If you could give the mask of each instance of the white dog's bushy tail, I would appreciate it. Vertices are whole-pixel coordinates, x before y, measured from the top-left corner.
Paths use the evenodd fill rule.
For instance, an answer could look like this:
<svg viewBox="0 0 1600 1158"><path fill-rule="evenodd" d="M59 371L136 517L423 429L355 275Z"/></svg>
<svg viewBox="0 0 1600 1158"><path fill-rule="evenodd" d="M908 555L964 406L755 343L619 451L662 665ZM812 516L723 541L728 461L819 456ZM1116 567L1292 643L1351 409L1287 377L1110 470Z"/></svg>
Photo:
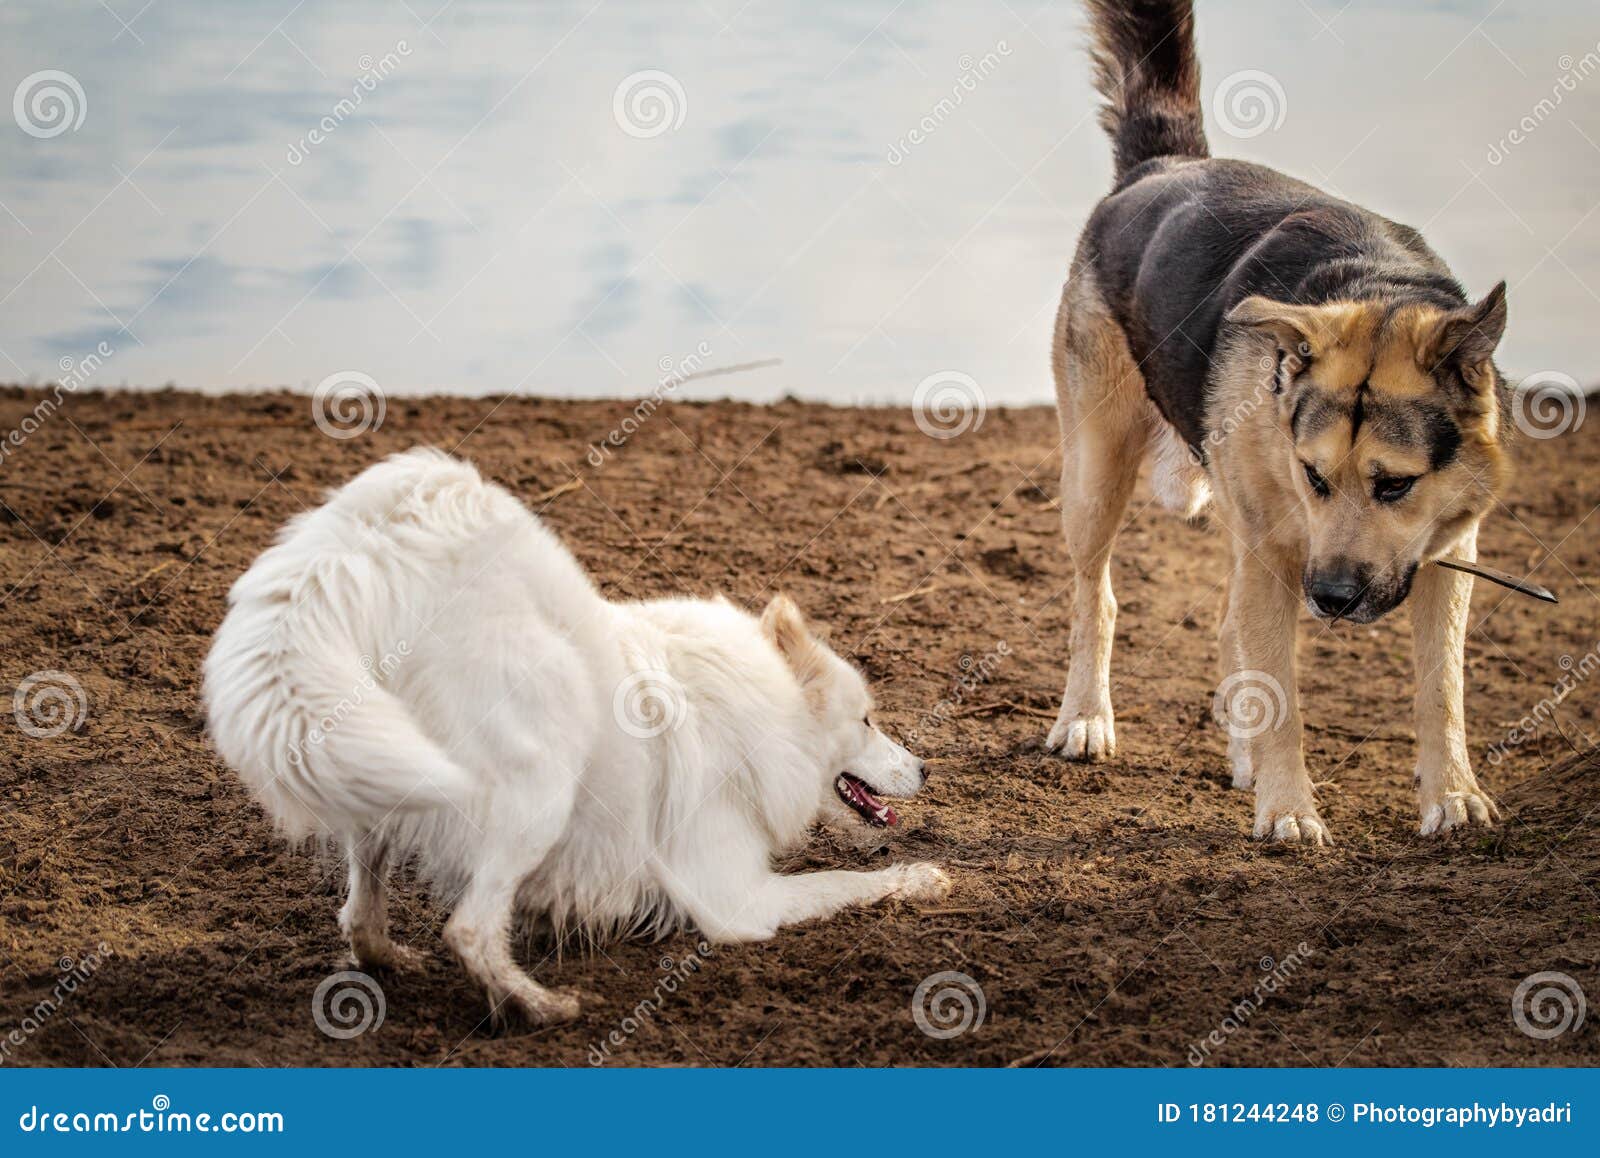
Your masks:
<svg viewBox="0 0 1600 1158"><path fill-rule="evenodd" d="M298 657L298 662L274 663L285 658L270 654L242 655L239 649L220 646L213 650L206 672L206 694L212 739L228 764L236 769L254 796L288 835L351 834L370 830L394 814L468 798L469 775L418 727L406 704L374 681L369 658L353 656ZM219 645L229 642L219 631Z"/></svg>
<svg viewBox="0 0 1600 1158"><path fill-rule="evenodd" d="M469 774L421 730L408 707L383 684L408 651L404 642L380 659L351 644L334 625L348 621L349 609L334 608L325 593L337 587L314 572L291 576L269 565L241 580L231 596L232 608L219 628L205 666L205 696L210 734L219 752L283 830L292 837L367 832L395 813L466 799L470 794ZM313 651L303 640L320 636L323 641Z"/></svg>

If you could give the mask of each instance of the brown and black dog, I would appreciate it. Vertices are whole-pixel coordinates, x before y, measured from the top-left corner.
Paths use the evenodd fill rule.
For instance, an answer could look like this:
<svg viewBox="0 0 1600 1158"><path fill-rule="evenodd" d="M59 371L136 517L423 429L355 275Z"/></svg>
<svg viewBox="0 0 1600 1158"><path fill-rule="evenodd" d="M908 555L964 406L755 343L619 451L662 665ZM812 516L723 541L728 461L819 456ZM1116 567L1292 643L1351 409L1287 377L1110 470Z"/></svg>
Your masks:
<svg viewBox="0 0 1600 1158"><path fill-rule="evenodd" d="M1446 554L1473 559L1478 525L1505 484L1509 393L1492 357L1507 323L1504 283L1474 304L1418 232L1264 167L1211 157L1204 132L1190 0L1088 0L1103 124L1114 143L1116 182L1084 230L1059 309L1052 357L1065 446L1061 508L1076 581L1068 681L1048 747L1074 760L1102 760L1116 750L1109 676L1115 609L1109 570L1113 542L1143 457L1154 455L1157 494L1188 516L1212 501L1231 546L1216 715L1229 732L1234 785L1255 790L1257 837L1322 844L1328 840L1304 761L1295 669L1296 624L1302 602L1320 621L1372 622L1413 594L1417 782L1423 834L1494 820L1498 811L1471 771L1463 729L1463 652L1472 579L1431 563Z"/></svg>

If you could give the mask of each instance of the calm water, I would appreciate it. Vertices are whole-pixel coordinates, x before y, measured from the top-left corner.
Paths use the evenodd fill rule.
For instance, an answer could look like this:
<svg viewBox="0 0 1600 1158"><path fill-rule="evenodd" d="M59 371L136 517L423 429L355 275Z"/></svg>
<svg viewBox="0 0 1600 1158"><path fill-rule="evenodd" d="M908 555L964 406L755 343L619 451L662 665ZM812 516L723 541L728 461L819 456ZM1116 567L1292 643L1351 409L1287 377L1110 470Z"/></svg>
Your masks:
<svg viewBox="0 0 1600 1158"><path fill-rule="evenodd" d="M1077 7L1068 3L727 0L513 4L476 0L337 3L11 0L0 8L0 83L15 99L0 136L0 379L43 380L101 350L95 382L215 390L280 384L304 389L341 370L367 374L388 391L641 394L670 370L782 362L688 385L683 394L906 402L922 378L948 369L972 376L993 403L1047 400L1050 321L1077 229L1108 181L1108 147L1094 124ZM1592 2L1207 1L1200 6L1206 94L1214 151L1270 162L1423 228L1475 292L1508 277L1514 319L1502 361L1513 374L1553 371L1600 380L1594 321L1600 298L1600 14Z"/></svg>

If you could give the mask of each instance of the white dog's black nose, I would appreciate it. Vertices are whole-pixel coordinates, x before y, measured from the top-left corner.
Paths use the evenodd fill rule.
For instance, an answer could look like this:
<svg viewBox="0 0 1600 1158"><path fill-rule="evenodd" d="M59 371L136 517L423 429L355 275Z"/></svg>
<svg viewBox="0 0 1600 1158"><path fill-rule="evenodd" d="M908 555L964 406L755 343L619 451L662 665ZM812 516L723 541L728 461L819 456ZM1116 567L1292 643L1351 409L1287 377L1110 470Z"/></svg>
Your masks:
<svg viewBox="0 0 1600 1158"><path fill-rule="evenodd" d="M925 759L918 758L916 767L920 780L920 784L925 785L929 777L929 772L927 762Z"/></svg>

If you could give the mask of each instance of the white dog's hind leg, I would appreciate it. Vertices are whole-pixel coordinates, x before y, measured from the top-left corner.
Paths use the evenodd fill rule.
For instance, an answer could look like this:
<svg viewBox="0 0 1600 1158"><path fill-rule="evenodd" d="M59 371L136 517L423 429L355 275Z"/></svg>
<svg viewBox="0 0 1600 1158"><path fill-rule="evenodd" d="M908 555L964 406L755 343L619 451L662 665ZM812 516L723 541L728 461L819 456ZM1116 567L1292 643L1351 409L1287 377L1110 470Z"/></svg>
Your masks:
<svg viewBox="0 0 1600 1158"><path fill-rule="evenodd" d="M491 1006L491 1016L498 1022L507 1020L510 1011L520 1012L533 1026L575 1020L582 1010L576 994L548 989L536 983L513 959L510 947L510 934L517 891L524 874L488 871L475 876L445 926L442 936L470 975L486 990Z"/></svg>
<svg viewBox="0 0 1600 1158"><path fill-rule="evenodd" d="M402 968L417 963L420 954L393 941L388 934L387 893L386 881L389 865L389 849L387 843L375 833L368 833L357 840L349 850L349 890L346 902L339 914L339 924L350 945L356 963L363 968Z"/></svg>

